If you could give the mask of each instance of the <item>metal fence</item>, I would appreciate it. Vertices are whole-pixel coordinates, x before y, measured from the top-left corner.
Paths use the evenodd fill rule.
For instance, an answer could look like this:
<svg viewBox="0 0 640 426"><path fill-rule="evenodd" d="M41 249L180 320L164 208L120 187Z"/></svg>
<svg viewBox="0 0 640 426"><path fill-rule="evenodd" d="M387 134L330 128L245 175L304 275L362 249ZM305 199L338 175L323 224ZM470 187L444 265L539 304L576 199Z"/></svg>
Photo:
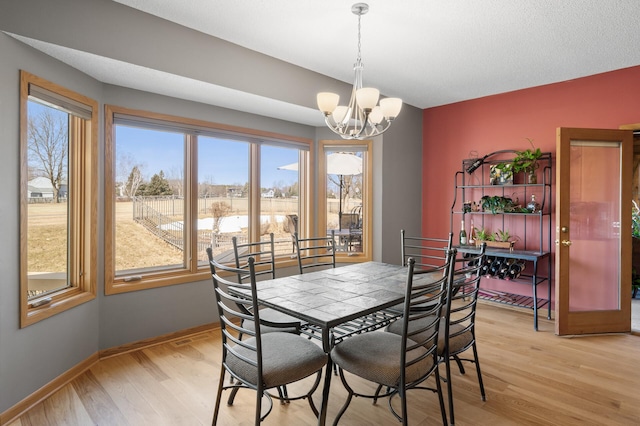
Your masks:
<svg viewBox="0 0 640 426"><path fill-rule="evenodd" d="M132 198L132 204L133 220L143 226L155 236L180 250L184 250L184 235L185 203L184 197L174 196L145 196ZM242 243L247 242L247 237L244 233L232 234L217 234L212 229L199 229L197 244L198 258L206 259L206 247L213 247L214 253L218 254L232 249L232 239L235 235ZM217 203L223 202L231 207L227 215L248 215L248 199L237 197L203 197L198 199L198 217L213 217L212 207ZM261 205L263 212L268 212L272 215L279 214L287 214L298 209L298 199L270 199L262 198ZM287 233L286 237L276 235L277 251L288 253L292 252L290 238Z"/></svg>

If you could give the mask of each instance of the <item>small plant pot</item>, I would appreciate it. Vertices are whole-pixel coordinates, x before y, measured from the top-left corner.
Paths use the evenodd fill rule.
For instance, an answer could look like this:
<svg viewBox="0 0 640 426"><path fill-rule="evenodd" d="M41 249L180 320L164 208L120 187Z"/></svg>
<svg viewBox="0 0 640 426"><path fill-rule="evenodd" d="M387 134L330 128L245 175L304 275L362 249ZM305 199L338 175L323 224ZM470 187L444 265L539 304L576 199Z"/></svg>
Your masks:
<svg viewBox="0 0 640 426"><path fill-rule="evenodd" d="M515 241L476 241L476 246L479 247L484 242L487 244L487 247L498 248L503 248L513 250L513 246L515 242Z"/></svg>

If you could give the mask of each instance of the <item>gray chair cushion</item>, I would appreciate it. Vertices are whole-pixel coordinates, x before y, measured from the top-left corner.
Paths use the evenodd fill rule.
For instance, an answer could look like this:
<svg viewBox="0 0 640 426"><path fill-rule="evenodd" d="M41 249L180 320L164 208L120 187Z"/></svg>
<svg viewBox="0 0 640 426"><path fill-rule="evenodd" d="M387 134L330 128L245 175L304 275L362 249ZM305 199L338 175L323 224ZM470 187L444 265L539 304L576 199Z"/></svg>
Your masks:
<svg viewBox="0 0 640 426"><path fill-rule="evenodd" d="M400 370L401 336L392 333L380 332L370 332L351 337L336 345L331 352L332 360L343 369L358 376L370 381L392 387L398 387L400 380ZM406 373L407 383L416 380L428 372L433 365L433 357L429 357L409 367ZM422 347L410 351L407 355L407 361L412 360L428 352Z"/></svg>
<svg viewBox="0 0 640 426"><path fill-rule="evenodd" d="M295 323L300 324L300 320L296 318L276 310L268 308L260 309L260 320L268 321L274 323L292 324ZM262 325L261 330L262 333L280 332L293 333L298 333L300 325L296 328L295 326L289 327L274 327ZM255 328L253 321L243 321L243 327L254 332Z"/></svg>
<svg viewBox="0 0 640 426"><path fill-rule="evenodd" d="M263 374L264 384L267 388L285 385L306 377L321 369L327 363L327 356L320 347L304 337L290 333L280 332L275 332L262 335ZM252 384L257 384L257 368L244 361L229 351L227 358L227 363L230 369L236 373L243 380ZM237 345L233 348L242 356L255 361L256 357L256 352ZM242 342L255 346L255 337Z"/></svg>
<svg viewBox="0 0 640 426"><path fill-rule="evenodd" d="M453 354L464 348L472 342L473 337L470 331L467 331L457 336L455 336L449 339L449 352ZM445 345L445 324L444 319L440 321L438 340L438 354L441 355L444 353ZM426 317L409 323L409 332L425 326L427 324L434 320L432 319L434 318ZM388 326L386 331L399 335L402 334L402 321L398 320ZM454 324L450 326L450 334L454 334L463 330L465 328L460 324ZM415 338L418 340L423 340L419 338Z"/></svg>

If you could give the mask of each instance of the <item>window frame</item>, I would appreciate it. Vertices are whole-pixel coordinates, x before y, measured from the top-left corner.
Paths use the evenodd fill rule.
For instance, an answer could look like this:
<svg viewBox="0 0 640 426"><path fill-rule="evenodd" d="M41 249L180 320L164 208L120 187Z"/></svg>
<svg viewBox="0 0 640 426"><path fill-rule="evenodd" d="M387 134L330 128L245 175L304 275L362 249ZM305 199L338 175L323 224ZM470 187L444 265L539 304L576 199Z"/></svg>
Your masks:
<svg viewBox="0 0 640 426"><path fill-rule="evenodd" d="M109 295L205 280L210 278L209 266L200 264L196 255L193 255L197 241L197 228L189 225L196 217L198 200L197 153L198 133L207 136L223 134L250 143L249 188L249 204L250 238L254 240L259 239L260 203L260 168L259 144L272 141L298 147L307 153L307 165L312 159L313 140L305 138L216 123L207 121L110 105L105 105L105 252L105 294ZM116 276L115 263L115 202L114 197L116 172L115 131L117 123L116 115L129 117L132 122L137 120L141 123L155 122L164 126L186 132L185 197L185 229L192 229L185 238L187 246L185 252L187 261L184 268L169 269L160 267L136 273L136 280L127 280L127 276ZM310 207L308 167L302 167L299 172L300 198L300 223L308 223ZM298 260L288 256L276 260L278 267L287 267L294 266Z"/></svg>
<svg viewBox="0 0 640 426"><path fill-rule="evenodd" d="M96 295L97 232L97 200L98 184L97 180L98 152L98 102L90 98L27 72L21 69L20 77L20 232L20 327L25 327L94 299ZM84 119L71 114L69 122L69 166L68 175L75 178L69 179L68 194L69 239L68 244L68 272L69 287L29 300L28 295L28 241L26 237L28 229L28 102L30 84L43 88L57 96L85 106L91 113L91 119ZM48 303L37 305L50 299Z"/></svg>
<svg viewBox="0 0 640 426"><path fill-rule="evenodd" d="M317 235L325 235L327 231L327 171L325 151L339 151L343 148L350 149L354 147L362 147L367 154L363 166L363 185L367 185L362 194L362 215L363 219L362 252L357 254L337 251L336 256L336 262L347 263L367 262L373 260L373 222L372 218L373 206L373 140L319 140L318 145L318 216Z"/></svg>

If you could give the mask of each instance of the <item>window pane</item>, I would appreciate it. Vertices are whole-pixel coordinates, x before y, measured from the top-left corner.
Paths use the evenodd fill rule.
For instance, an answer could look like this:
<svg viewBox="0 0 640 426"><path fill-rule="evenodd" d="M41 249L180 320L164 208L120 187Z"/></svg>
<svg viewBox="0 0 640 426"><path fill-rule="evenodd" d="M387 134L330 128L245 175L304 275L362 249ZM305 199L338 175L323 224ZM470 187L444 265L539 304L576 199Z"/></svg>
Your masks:
<svg viewBox="0 0 640 426"><path fill-rule="evenodd" d="M353 253L362 253L363 221L362 211L363 201L363 168L366 152L366 146L351 148L345 151L339 150L325 150L325 161L327 172L326 190L327 198L327 233L334 236L338 251Z"/></svg>
<svg viewBox="0 0 640 426"><path fill-rule="evenodd" d="M116 177L115 190L115 266L116 276L144 270L163 268L169 269L185 266L185 224L184 170L185 134L116 125L115 138Z"/></svg>
<svg viewBox="0 0 640 426"><path fill-rule="evenodd" d="M211 246L215 257L223 261L233 259L232 237L236 236L243 242L247 242L249 225L248 214L249 176L249 143L226 140L212 137L198 136L198 249L198 255L199 265L207 262L206 248Z"/></svg>
<svg viewBox="0 0 640 426"><path fill-rule="evenodd" d="M298 231L298 224L300 216L299 207L299 180L298 163L301 152L297 149L261 145L260 167L261 195L260 201L261 209L261 227L260 232L261 238L267 238L269 233L273 233L275 240L275 251L280 255L293 254L293 246L292 237L293 233Z"/></svg>
<svg viewBox="0 0 640 426"><path fill-rule="evenodd" d="M28 101L28 174L27 253L28 299L33 298L68 287L70 282L68 273L69 231L68 189L69 181L68 165L69 151L69 114L32 101Z"/></svg>

